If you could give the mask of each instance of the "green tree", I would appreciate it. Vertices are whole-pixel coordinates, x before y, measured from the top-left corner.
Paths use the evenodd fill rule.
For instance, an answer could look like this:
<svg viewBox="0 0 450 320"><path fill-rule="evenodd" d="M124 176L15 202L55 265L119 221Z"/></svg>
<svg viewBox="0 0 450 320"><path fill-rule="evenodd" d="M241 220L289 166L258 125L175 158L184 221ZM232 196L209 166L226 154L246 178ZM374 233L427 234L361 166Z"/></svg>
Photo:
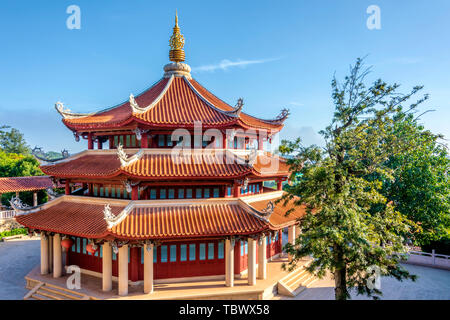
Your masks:
<svg viewBox="0 0 450 320"><path fill-rule="evenodd" d="M288 161L291 167L291 178L296 178L297 183L292 186L286 186L286 193L282 201L294 200L297 205L306 204L307 213L301 222L301 232L294 245L287 244L285 250L294 257L286 267L292 270L300 258L307 256L313 256L312 263L307 267L308 271L321 278L329 271L335 280L335 299L342 300L350 298L350 288L354 288L358 294L365 294L376 299L383 293L373 285L373 276L369 270L379 269L381 275L394 277L399 280L410 279L415 280L415 276L410 274L398 263L404 259L406 237L412 238L417 229L416 225L395 209L394 204L381 193L382 181L393 179L393 170L385 164L391 156L405 153L412 147L395 133L396 122L415 110L417 106L426 100L427 96L421 97L404 110L404 104L423 88L415 87L407 94L399 94L397 84L390 85L379 79L369 86L365 85L365 78L371 69L363 66L362 60L358 59L355 65L351 67L350 72L341 85L334 77L332 84L332 95L335 111L330 125L320 132L326 143L325 149L314 146L304 147L299 139L293 142L283 141L279 151L283 154L292 156ZM376 174L380 179L372 178Z"/></svg>
<svg viewBox="0 0 450 320"><path fill-rule="evenodd" d="M436 135L425 129L412 114L399 118L395 125L395 134L400 138L407 141L411 147L409 151L402 154L392 155L386 165L393 170L394 179L384 180L382 192L386 197L394 202L396 209L421 226L422 231L416 235L416 244L422 246L438 240L448 238L448 230L450 230L450 159L446 147L439 143L440 135Z"/></svg>
<svg viewBox="0 0 450 320"><path fill-rule="evenodd" d="M16 129L8 126L0 126L0 149L7 153L28 154L30 153L30 149L27 145L25 141L22 133ZM9 131L5 131L4 129L10 129Z"/></svg>
<svg viewBox="0 0 450 320"><path fill-rule="evenodd" d="M32 176L43 175L43 173L39 167L39 163L33 156L29 155L18 154L12 153L7 153L1 150L0 151L0 177L11 177ZM21 192L20 196L23 201L28 204L32 204L32 192ZM14 194L15 193L6 193L1 196L1 203L5 205L9 205L9 201ZM38 202L41 203L46 202L47 198L47 194L43 191L38 193Z"/></svg>

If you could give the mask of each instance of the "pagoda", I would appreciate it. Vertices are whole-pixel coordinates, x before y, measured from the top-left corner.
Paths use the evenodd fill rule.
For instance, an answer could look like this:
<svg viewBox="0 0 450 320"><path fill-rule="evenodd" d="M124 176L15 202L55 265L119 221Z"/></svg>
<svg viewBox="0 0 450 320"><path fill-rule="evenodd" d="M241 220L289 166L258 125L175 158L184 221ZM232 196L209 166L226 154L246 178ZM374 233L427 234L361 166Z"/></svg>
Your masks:
<svg viewBox="0 0 450 320"><path fill-rule="evenodd" d="M289 241L293 241L298 218L305 214L304 208L276 201L283 195L282 184L290 175L285 159L264 150L264 143L281 130L289 112L283 109L278 117L270 120L257 118L244 112L242 98L233 107L217 97L192 78L189 65L185 63L184 41L176 18L173 33L170 39L170 63L164 66L164 76L148 89L113 107L92 113L74 113L58 102L55 106L77 141L87 140L87 150L41 166L42 171L55 181L65 185L65 194L39 206L27 207L16 201L11 202L17 212L16 220L32 232L40 234L41 244L40 273L61 277L69 265L78 265L82 273L102 278L102 291L110 291L116 281L119 295L128 295L129 285L143 285L143 293L151 293L155 283L224 279L225 286L233 286L235 277L248 276L248 285L255 285L257 278L266 279L267 261L282 254L282 228L289 228ZM267 188L264 181L275 181L275 188ZM74 191L73 185L82 186Z"/></svg>

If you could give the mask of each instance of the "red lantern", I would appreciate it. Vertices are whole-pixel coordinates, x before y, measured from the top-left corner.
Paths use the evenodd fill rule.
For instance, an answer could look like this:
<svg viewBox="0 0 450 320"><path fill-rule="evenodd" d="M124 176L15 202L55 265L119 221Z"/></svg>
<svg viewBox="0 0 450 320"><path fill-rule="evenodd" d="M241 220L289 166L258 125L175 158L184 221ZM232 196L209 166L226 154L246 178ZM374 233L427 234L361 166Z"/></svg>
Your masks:
<svg viewBox="0 0 450 320"><path fill-rule="evenodd" d="M67 249L69 249L74 243L74 241L72 239L68 238L65 239L61 241L61 246Z"/></svg>
<svg viewBox="0 0 450 320"><path fill-rule="evenodd" d="M86 251L92 254L94 254L98 249L98 245L92 244L94 243L88 243L90 244L86 245Z"/></svg>

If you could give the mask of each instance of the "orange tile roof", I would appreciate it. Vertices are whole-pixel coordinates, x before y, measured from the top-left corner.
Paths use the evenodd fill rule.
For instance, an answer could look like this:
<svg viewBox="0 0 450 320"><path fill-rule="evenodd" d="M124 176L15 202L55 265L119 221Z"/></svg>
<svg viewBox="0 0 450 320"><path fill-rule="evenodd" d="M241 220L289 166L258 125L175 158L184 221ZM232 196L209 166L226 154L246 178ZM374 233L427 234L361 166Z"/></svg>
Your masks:
<svg viewBox="0 0 450 320"><path fill-rule="evenodd" d="M236 160L231 163L228 162L226 156L221 157L206 153L200 154L192 154L182 161L178 158L172 156L171 152L163 153L146 153L138 160L128 166L122 167L116 153L113 151L97 154L94 152L88 152L76 158L49 165L41 166L41 170L48 175L67 178L80 177L100 178L113 177L122 174L129 176L147 179L172 178L234 178L252 174L258 176L287 176L289 173L289 168L282 159L278 164L279 157L265 155L259 155L252 167Z"/></svg>
<svg viewBox="0 0 450 320"><path fill-rule="evenodd" d="M103 212L104 206L108 201L91 203L85 198L74 199L73 198L60 201L53 205L49 203L47 208L16 217L17 221L28 228L90 238L101 238L110 235L118 238L139 239L190 238L194 237L234 235L246 235L263 231L268 229L268 223L243 209L237 202L232 203L226 202L210 202L187 204L161 204L161 206L136 204L124 219L112 228L108 229ZM123 205L114 204L110 205L114 215L118 215L125 207L127 202L123 201Z"/></svg>
<svg viewBox="0 0 450 320"><path fill-rule="evenodd" d="M196 204L175 206L147 207L137 207L120 223L112 228L111 232L118 237L131 238L168 238L218 236L231 235L245 235L260 232L267 228L267 223L253 215L250 214L237 204L221 203L212 203L210 204Z"/></svg>
<svg viewBox="0 0 450 320"><path fill-rule="evenodd" d="M296 219L306 215L304 207L294 207L291 201L285 208L281 202L276 205L274 211L268 220L259 216L249 206L258 211L265 209L269 200L250 202L247 207L242 200L227 200L221 199L192 201L188 203L180 201L168 202L164 200L142 201L117 200L71 196L64 196L43 206L41 210L31 212L27 214L15 216L18 222L28 228L90 238L104 238L108 236L123 239L156 239L210 237L232 235L236 236L254 234L271 230L276 230L295 223ZM103 208L109 202L113 214L118 217L121 213L126 215L115 225L109 228L104 218ZM286 217L285 212L293 207L296 210ZM123 211L126 206L132 204L129 212Z"/></svg>
<svg viewBox="0 0 450 320"><path fill-rule="evenodd" d="M203 126L212 126L235 123L237 119L212 108L197 95L192 90L183 78L176 77L162 98L154 107L143 113L139 113L133 114L136 118L152 124L177 125L193 125L195 121L201 121ZM135 100L140 106L143 105L139 97Z"/></svg>
<svg viewBox="0 0 450 320"><path fill-rule="evenodd" d="M102 128L117 128L135 122L154 126L173 127L192 127L195 121L201 121L203 127L232 127L239 124L245 128L255 128L279 131L283 126L282 121L274 120L263 120L241 112L237 118L226 113L235 109L218 98L193 79L189 80L183 77L175 77L172 82L168 85L169 78L163 78L150 88L134 98L140 108L144 108L153 104L151 108L141 113L133 113L129 100L117 106L84 117L68 118L62 120L71 130L82 130Z"/></svg>
<svg viewBox="0 0 450 320"><path fill-rule="evenodd" d="M120 162L116 154L112 153L108 154L90 154L89 153L73 159L68 159L65 161L58 162L54 164L44 165L40 167L43 172L51 176L64 177L108 177L117 175L120 167Z"/></svg>
<svg viewBox="0 0 450 320"><path fill-rule="evenodd" d="M13 192L34 191L41 190L49 188L53 188L53 184L51 180L48 176L30 176L28 177L12 177L0 178L0 194L3 193Z"/></svg>
<svg viewBox="0 0 450 320"><path fill-rule="evenodd" d="M254 117L247 114L242 111L239 116L239 120L247 127L254 128L266 129L268 130L272 129L278 132L283 127L283 123L271 120L265 120ZM215 106L225 111L230 111L234 109L234 108L213 94L204 87L197 82L197 81L193 79L189 81L196 89L199 93Z"/></svg>
<svg viewBox="0 0 450 320"><path fill-rule="evenodd" d="M97 238L106 235L107 225L103 217L103 212L104 204L98 203L90 203L86 201L68 201L62 200L53 205L49 202L47 207L39 211L23 215L16 216L17 222L31 229L41 230L90 238ZM124 209L125 205L110 205L113 214L118 214Z"/></svg>
<svg viewBox="0 0 450 320"><path fill-rule="evenodd" d="M275 204L274 210L269 219L270 223L274 226L278 227L287 225L291 224L296 220L306 215L306 209L305 205L297 206L293 203L299 198L294 199L296 200L290 200L285 206L283 200ZM276 199L268 199L270 200L265 200L253 202L249 203L250 206L259 211L260 211L266 208L269 201L275 202ZM293 211L286 216L286 214L290 209L294 209Z"/></svg>

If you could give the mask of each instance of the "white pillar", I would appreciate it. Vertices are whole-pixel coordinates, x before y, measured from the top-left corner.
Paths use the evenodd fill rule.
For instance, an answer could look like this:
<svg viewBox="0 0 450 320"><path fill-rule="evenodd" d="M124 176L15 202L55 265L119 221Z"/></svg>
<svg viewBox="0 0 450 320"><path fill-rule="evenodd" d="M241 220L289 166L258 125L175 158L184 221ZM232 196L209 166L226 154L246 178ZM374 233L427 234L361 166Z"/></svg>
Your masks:
<svg viewBox="0 0 450 320"><path fill-rule="evenodd" d="M234 240L226 239L225 242L225 285L228 287L233 287L234 285Z"/></svg>
<svg viewBox="0 0 450 320"><path fill-rule="evenodd" d="M41 274L48 274L49 272L49 259L48 257L49 253L49 249L48 238L45 234L41 232L40 239L41 237L41 261L40 265L41 269Z"/></svg>
<svg viewBox="0 0 450 320"><path fill-rule="evenodd" d="M301 229L299 224L298 223L295 227L295 237L298 238L301 232Z"/></svg>
<svg viewBox="0 0 450 320"><path fill-rule="evenodd" d="M33 206L37 206L38 205L37 196L37 192L34 192L33 195Z"/></svg>
<svg viewBox="0 0 450 320"><path fill-rule="evenodd" d="M288 227L288 242L293 245L295 244L296 235L295 234L295 225L292 225ZM291 255L288 256L290 262L292 259L292 255Z"/></svg>
<svg viewBox="0 0 450 320"><path fill-rule="evenodd" d="M146 244L145 243L143 253L144 251L144 293L148 294L153 292L153 265L154 245L152 244Z"/></svg>
<svg viewBox="0 0 450 320"><path fill-rule="evenodd" d="M104 242L102 246L102 290L106 292L112 290L112 250L111 246L109 242Z"/></svg>
<svg viewBox="0 0 450 320"><path fill-rule="evenodd" d="M267 261L266 257L267 247L266 236L262 236L260 239L260 242L258 246L258 279L266 279L267 277Z"/></svg>
<svg viewBox="0 0 450 320"><path fill-rule="evenodd" d="M56 278L61 277L62 273L62 255L61 238L60 234L55 234L53 237L53 277Z"/></svg>
<svg viewBox="0 0 450 320"><path fill-rule="evenodd" d="M119 259L118 264L118 294L122 296L124 296L128 294L128 245L123 245L123 246L119 248L118 259Z"/></svg>
<svg viewBox="0 0 450 320"><path fill-rule="evenodd" d="M252 239L253 238L248 238L248 283L251 287L252 286L256 284L256 240Z"/></svg>

